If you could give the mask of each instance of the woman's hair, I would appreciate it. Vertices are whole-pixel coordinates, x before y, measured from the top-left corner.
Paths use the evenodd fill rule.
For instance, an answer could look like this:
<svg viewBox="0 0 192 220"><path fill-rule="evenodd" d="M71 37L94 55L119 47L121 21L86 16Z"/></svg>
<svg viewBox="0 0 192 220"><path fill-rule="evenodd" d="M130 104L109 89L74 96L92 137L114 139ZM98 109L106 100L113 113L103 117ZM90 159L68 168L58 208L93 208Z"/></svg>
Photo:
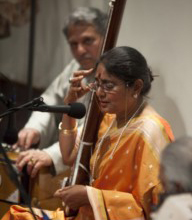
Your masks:
<svg viewBox="0 0 192 220"><path fill-rule="evenodd" d="M63 30L63 32L67 38L68 36L68 29L73 25L91 25L95 27L97 32L103 36L104 36L106 30L107 20L108 15L104 13L98 9L93 7L79 7L70 15L66 21Z"/></svg>
<svg viewBox="0 0 192 220"><path fill-rule="evenodd" d="M152 80L153 82L153 77L152 73L147 64L146 60L142 54L140 52L133 48L126 46L122 46L120 47L116 47L104 53L100 58L97 64L102 63L105 67L108 73L113 75L118 78L124 81L130 86L132 86L137 79L141 79L143 82L143 88L141 92L141 95L148 95L146 94L150 91L151 85Z"/></svg>
<svg viewBox="0 0 192 220"><path fill-rule="evenodd" d="M191 137L185 136L187 137L182 137L178 139L174 142L169 144L163 151L161 155L161 165L163 169L164 182L168 193L192 192L192 137ZM178 188L179 185L179 190Z"/></svg>

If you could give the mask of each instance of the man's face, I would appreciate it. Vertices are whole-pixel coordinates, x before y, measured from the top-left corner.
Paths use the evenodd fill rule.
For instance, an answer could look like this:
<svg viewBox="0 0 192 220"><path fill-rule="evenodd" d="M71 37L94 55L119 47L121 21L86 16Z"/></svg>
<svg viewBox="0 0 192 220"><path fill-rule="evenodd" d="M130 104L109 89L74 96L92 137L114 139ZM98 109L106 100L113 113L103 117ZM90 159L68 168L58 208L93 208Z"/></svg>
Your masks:
<svg viewBox="0 0 192 220"><path fill-rule="evenodd" d="M68 33L68 42L70 46L71 50L72 53L74 57L79 63L83 69L88 69L93 68L100 54L101 45L102 45L103 38L95 29L92 25L74 25L69 28Z"/></svg>

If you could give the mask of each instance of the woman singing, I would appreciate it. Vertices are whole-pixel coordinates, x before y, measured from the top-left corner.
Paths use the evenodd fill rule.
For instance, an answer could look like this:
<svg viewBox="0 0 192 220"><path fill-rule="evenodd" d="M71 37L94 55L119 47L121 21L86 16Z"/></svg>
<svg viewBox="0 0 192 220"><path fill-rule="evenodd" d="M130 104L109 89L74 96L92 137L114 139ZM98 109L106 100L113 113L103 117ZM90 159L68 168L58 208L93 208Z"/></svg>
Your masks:
<svg viewBox="0 0 192 220"><path fill-rule="evenodd" d="M77 185L58 190L55 195L61 198L70 208L75 209L80 208L78 216L74 219L84 219L85 215L89 219L118 219L122 220L129 219L148 219L150 210L150 205L157 202L157 196L160 189L160 183L158 179L159 161L159 155L161 151L167 144L173 140L173 135L169 124L146 102L146 96L150 90L153 77L145 59L138 51L133 48L127 47L117 47L103 54L97 64L95 70L95 81L85 88L80 81L90 73L90 71L82 71L74 73L74 77L71 81L71 87L65 102L69 103L73 102L90 88L94 89L98 98L98 103L101 110L105 115L99 130L97 143L93 154L90 161L91 181L90 186L85 186ZM76 121L64 114L60 134L60 146L63 157L64 163L71 165L75 162L78 146L78 137L76 140Z"/></svg>
<svg viewBox="0 0 192 220"><path fill-rule="evenodd" d="M161 151L167 144L173 140L173 136L172 131L169 125L147 102L146 96L150 90L153 76L143 55L134 48L124 46L114 48L104 53L100 58L96 66L93 70L75 72L72 79L70 79L71 85L64 103L71 103L75 101L91 89L95 90L97 96L100 109L104 114L97 136L97 142L90 161L90 170L91 180L89 186L79 185L70 186L57 190L55 196L60 197L67 206L73 209L79 209L78 213L74 220L108 220L125 220L129 219L136 220L140 220L149 219L150 209L151 205L157 203L157 198L161 188L161 184L158 178L159 172L159 156ZM60 134L59 141L64 163L72 166L76 158L78 148L79 140L77 132L75 119L63 114L62 124L60 126ZM95 73L95 81L86 86L82 84L82 79L93 72Z"/></svg>

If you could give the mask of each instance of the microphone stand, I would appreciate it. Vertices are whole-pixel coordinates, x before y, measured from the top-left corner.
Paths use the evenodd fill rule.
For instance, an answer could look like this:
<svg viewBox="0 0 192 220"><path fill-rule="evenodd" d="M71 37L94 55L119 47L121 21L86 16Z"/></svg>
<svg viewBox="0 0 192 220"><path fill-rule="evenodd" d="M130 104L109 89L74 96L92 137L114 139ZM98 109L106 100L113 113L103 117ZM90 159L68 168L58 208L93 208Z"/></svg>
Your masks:
<svg viewBox="0 0 192 220"><path fill-rule="evenodd" d="M11 145L17 142L18 137L17 134L18 133L16 127L16 123L15 114L11 114L8 116L7 129L5 131L3 138L3 143L9 144ZM0 99L7 108L8 109L13 108L15 104L16 96L13 96L8 99L8 98L4 96L5 95L1 93L0 95Z"/></svg>
<svg viewBox="0 0 192 220"><path fill-rule="evenodd" d="M1 152L3 156L10 172L10 177L13 181L17 188L18 188L22 198L24 202L29 208L34 219L35 220L37 220L37 217L36 217L34 212L31 206L31 200L29 196L26 192L24 188L18 179L19 175L16 171L12 165L11 161L8 157L0 141L0 154ZM38 97L40 98L36 98L29 102L20 106L11 108L7 110L7 111L0 115L0 118L2 118L19 110L33 106L33 107L38 106L42 104L44 104L43 99L42 97ZM42 211L42 213L44 217L44 213ZM45 218L47 217L46 215Z"/></svg>
<svg viewBox="0 0 192 220"><path fill-rule="evenodd" d="M19 110L24 109L28 109L30 107L38 107L38 106L46 103L43 102L43 98L41 97L40 97L33 99L33 100L22 105L16 107L10 108L5 112L2 114L0 114L0 119L3 118L3 117L13 113Z"/></svg>

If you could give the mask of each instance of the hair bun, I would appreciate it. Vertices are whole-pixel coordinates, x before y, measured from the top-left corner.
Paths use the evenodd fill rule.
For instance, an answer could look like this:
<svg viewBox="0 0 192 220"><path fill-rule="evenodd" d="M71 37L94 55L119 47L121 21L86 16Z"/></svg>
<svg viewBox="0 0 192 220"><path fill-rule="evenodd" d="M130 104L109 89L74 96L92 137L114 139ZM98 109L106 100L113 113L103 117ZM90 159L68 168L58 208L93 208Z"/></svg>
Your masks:
<svg viewBox="0 0 192 220"><path fill-rule="evenodd" d="M150 68L148 66L148 72L150 80L151 83L154 79L154 77Z"/></svg>

